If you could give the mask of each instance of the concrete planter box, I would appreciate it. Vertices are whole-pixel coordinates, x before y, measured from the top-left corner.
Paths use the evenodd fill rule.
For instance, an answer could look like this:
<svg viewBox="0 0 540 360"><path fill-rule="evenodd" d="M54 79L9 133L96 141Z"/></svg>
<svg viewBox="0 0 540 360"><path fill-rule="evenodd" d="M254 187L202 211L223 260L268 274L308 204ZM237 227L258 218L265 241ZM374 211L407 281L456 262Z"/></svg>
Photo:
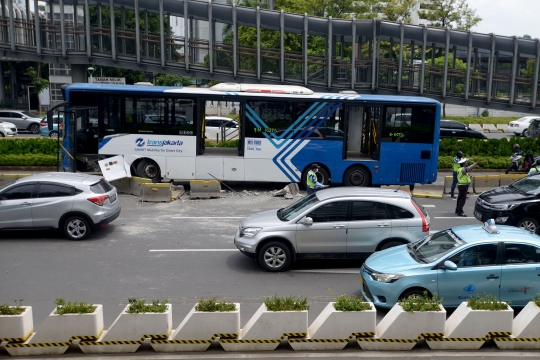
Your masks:
<svg viewBox="0 0 540 360"><path fill-rule="evenodd" d="M512 331L512 336L507 338L499 338L495 339L495 342L500 349L509 350L540 350L540 308L533 302L529 302L513 320ZM536 339L533 341L530 339Z"/></svg>
<svg viewBox="0 0 540 360"><path fill-rule="evenodd" d="M94 313L84 314L66 314L62 315L56 314L56 308L51 313L37 331L25 344L46 344L55 343L55 346L44 346L34 347L30 346L26 347L11 347L5 349L13 356L50 355L61 355L67 350L71 342L72 337L84 336L97 340L103 331L103 309L101 304L94 304Z"/></svg>
<svg viewBox="0 0 540 360"><path fill-rule="evenodd" d="M238 337L240 332L240 304L236 303L236 311L226 312L206 312L196 311L195 305L181 323L178 328L173 331L168 340L152 340L151 345L155 351L160 352L195 351L206 351L216 337L225 338Z"/></svg>
<svg viewBox="0 0 540 360"><path fill-rule="evenodd" d="M444 330L446 315L446 311L442 305L440 305L441 311L411 312L404 311L400 304L396 304L392 308L380 322L376 327L376 336L373 338L357 338L358 343L363 350L411 350L416 344L420 336L427 333L436 334L441 334ZM388 341L393 339L398 341Z"/></svg>
<svg viewBox="0 0 540 360"><path fill-rule="evenodd" d="M226 351L261 351L259 350L270 351L275 350L280 343L284 338L289 336L300 337L306 336L308 331L308 311L286 311L278 312L268 311L264 303L261 306L240 332L240 338L237 340L220 340L220 343ZM260 343L256 340L266 340L266 343Z"/></svg>
<svg viewBox="0 0 540 360"><path fill-rule="evenodd" d="M25 311L19 315L0 315L0 343L5 341L19 343L27 340L33 334L33 321L32 306L21 306Z"/></svg>
<svg viewBox="0 0 540 360"><path fill-rule="evenodd" d="M489 332L506 332L510 333L512 331L513 311L509 306L507 310L473 310L468 306L468 302L462 302L445 323L444 337L440 339L436 339L426 340L430 348L439 350L456 349L476 350L480 348L489 337ZM445 340L453 338L465 338L471 340L465 341L459 341Z"/></svg>
<svg viewBox="0 0 540 360"><path fill-rule="evenodd" d="M79 343L81 350L85 353L95 354L106 353L131 353L136 351L142 343L142 338L168 338L172 329L172 313L171 304L167 304L167 311L163 313L152 313L130 314L126 312L130 305L127 305L108 330L103 332L98 341L94 343L84 342Z"/></svg>
<svg viewBox="0 0 540 360"><path fill-rule="evenodd" d="M294 350L342 350L348 343L355 333L374 333L376 328L376 311L372 303L369 303L372 310L360 311L350 311L346 312L334 310L334 302L330 302L323 310L308 329L308 339L289 339L289 343ZM320 342L316 340L328 340L330 339L336 342Z"/></svg>

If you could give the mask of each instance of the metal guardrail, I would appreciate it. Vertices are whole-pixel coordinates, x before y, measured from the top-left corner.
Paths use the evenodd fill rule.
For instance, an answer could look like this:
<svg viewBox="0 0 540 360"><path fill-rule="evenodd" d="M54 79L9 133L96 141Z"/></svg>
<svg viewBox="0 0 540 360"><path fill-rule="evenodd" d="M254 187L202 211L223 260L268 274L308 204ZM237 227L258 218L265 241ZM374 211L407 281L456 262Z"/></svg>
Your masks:
<svg viewBox="0 0 540 360"><path fill-rule="evenodd" d="M540 64L540 40L501 36L375 20L352 20L324 18L194 0L111 0L107 3L93 0L78 0L85 13L84 23L65 19L66 9L59 7L61 20L52 22L40 19L38 11L24 19L15 18L12 5L0 17L0 49L5 60L24 60L72 64L93 64L158 72L228 81L300 84L319 91L352 90L385 94L415 94L442 99L445 103L468 104L494 109L512 110L540 114L539 67L535 67L533 73L523 74L529 60ZM200 20L213 24L228 24L233 36L231 43L217 42L215 30L209 31L208 39L195 39L189 31ZM158 14L161 24L170 24L171 16L184 18L185 36L171 34L168 26L162 26L160 33L150 33L146 25L148 13ZM106 24L101 17L102 9L116 8L122 17L135 16L137 25L141 19L145 25L128 28L123 21ZM280 34L280 46L276 49L261 48L261 30L270 30ZM238 36L241 27L257 29L257 47L239 43ZM285 51L286 34L296 34L299 41L294 49ZM307 37L324 37L325 49L311 48ZM90 11L97 9L98 23L91 23ZM465 61L466 69L456 68L456 59ZM438 66L434 60L444 56L444 64ZM74 0L63 0L64 7L73 5Z"/></svg>

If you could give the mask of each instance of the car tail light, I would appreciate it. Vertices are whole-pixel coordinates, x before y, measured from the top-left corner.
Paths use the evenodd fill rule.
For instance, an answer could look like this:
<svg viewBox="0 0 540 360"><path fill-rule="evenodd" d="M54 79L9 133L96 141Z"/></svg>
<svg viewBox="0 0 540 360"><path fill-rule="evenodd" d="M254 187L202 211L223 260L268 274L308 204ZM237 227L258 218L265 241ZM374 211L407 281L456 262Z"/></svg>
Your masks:
<svg viewBox="0 0 540 360"><path fill-rule="evenodd" d="M59 129L63 130L64 127L63 124L59 124Z"/></svg>
<svg viewBox="0 0 540 360"><path fill-rule="evenodd" d="M423 212L414 201L410 201L418 212L422 220L422 232L429 232L429 224L427 223L427 219Z"/></svg>
<svg viewBox="0 0 540 360"><path fill-rule="evenodd" d="M47 122L43 121L40 123L41 128L42 127L44 127L48 125Z"/></svg>
<svg viewBox="0 0 540 360"><path fill-rule="evenodd" d="M519 127L519 123L518 125L517 123L513 126L518 127Z"/></svg>
<svg viewBox="0 0 540 360"><path fill-rule="evenodd" d="M109 199L109 196L107 195L99 195L97 196L91 197L87 199L89 201L99 206L103 206L105 201L105 200Z"/></svg>

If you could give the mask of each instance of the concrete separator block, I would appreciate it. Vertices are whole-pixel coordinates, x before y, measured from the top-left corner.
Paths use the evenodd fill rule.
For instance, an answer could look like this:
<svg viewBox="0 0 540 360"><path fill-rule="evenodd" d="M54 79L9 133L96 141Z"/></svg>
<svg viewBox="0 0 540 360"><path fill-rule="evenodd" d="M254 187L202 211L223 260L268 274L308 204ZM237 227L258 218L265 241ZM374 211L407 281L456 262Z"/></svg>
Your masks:
<svg viewBox="0 0 540 360"><path fill-rule="evenodd" d="M170 202L172 197L171 192L171 183L141 183L140 186L140 201L147 202Z"/></svg>
<svg viewBox="0 0 540 360"><path fill-rule="evenodd" d="M135 177L131 177L130 179L129 177L129 194L133 195L140 196L140 184L147 183L151 183L151 180L146 178Z"/></svg>
<svg viewBox="0 0 540 360"><path fill-rule="evenodd" d="M444 186L443 193L446 194L450 194L451 192L451 187L453 180L453 176L445 176L444 181Z"/></svg>
<svg viewBox="0 0 540 360"><path fill-rule="evenodd" d="M495 126L494 124L484 124L483 127L484 132L486 132L486 131L491 133L492 132L499 132L499 131Z"/></svg>
<svg viewBox="0 0 540 360"><path fill-rule="evenodd" d="M438 199L442 199L443 197L444 186L434 185L416 185L412 193L412 197L427 198Z"/></svg>
<svg viewBox="0 0 540 360"><path fill-rule="evenodd" d="M499 131L504 132L509 132L508 128L508 124L497 124L496 127Z"/></svg>
<svg viewBox="0 0 540 360"><path fill-rule="evenodd" d="M480 131L484 131L481 125L477 124L469 124L469 128L470 128L474 130Z"/></svg>
<svg viewBox="0 0 540 360"><path fill-rule="evenodd" d="M500 175L479 175L481 176L475 175L477 176L472 176L472 183L471 183L474 193L479 193L493 189L499 187Z"/></svg>
<svg viewBox="0 0 540 360"><path fill-rule="evenodd" d="M500 177L500 181L499 186L507 186L513 183L518 180L523 178L527 176L526 174L501 174Z"/></svg>

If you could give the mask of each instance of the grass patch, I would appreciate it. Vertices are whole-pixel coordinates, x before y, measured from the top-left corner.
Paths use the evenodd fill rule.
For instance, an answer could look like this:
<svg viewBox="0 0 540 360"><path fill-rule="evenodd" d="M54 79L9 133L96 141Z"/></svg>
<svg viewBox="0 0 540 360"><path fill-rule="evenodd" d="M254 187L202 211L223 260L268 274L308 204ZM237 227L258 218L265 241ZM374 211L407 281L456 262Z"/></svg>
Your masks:
<svg viewBox="0 0 540 360"><path fill-rule="evenodd" d="M531 300L539 307L540 307L540 293L538 293L535 298L534 296Z"/></svg>
<svg viewBox="0 0 540 360"><path fill-rule="evenodd" d="M455 120L463 123L467 125L472 124L481 124L479 125L488 124L495 124L493 125L502 124L508 124L509 122L520 118L519 116L509 117L478 117L456 116L447 116L443 117L441 114L441 119L448 120Z"/></svg>
<svg viewBox="0 0 540 360"><path fill-rule="evenodd" d="M22 308L22 303L23 299L18 300L20 301L15 301L16 306L10 306L10 305L6 303L4 304L0 304L0 316L3 315L18 315L22 314L25 310L26 309Z"/></svg>
<svg viewBox="0 0 540 360"><path fill-rule="evenodd" d="M216 302L217 298L215 297L205 300L201 297L195 308L196 311L207 312L227 312L236 311L236 304L223 301L225 302Z"/></svg>
<svg viewBox="0 0 540 360"><path fill-rule="evenodd" d="M493 295L484 293L483 295L478 294L474 296L472 296L467 299L468 303L468 307L469 307L473 310L488 310L492 311L503 310L507 310L508 306L511 302L506 303L499 300Z"/></svg>
<svg viewBox="0 0 540 360"><path fill-rule="evenodd" d="M307 302L307 298L303 298L291 296L287 297L279 297L275 295L270 298L267 298L264 302L266 306L268 311L298 311L309 310L310 307Z"/></svg>
<svg viewBox="0 0 540 360"><path fill-rule="evenodd" d="M153 300L151 304L147 304L145 299L138 300L134 298L129 298L128 301L130 305L126 311L126 312L130 314L153 313L165 313L167 310L167 305L168 299L164 299L161 303L159 300Z"/></svg>
<svg viewBox="0 0 540 360"><path fill-rule="evenodd" d="M57 298L55 302L57 306L55 313L60 315L69 314L87 314L95 312L94 306L85 302L66 302L64 298Z"/></svg>
<svg viewBox="0 0 540 360"><path fill-rule="evenodd" d="M362 311L371 310L372 308L370 304L362 299L355 296L346 296L346 293L335 297L334 309L338 311Z"/></svg>
<svg viewBox="0 0 540 360"><path fill-rule="evenodd" d="M423 295L418 295L414 294L404 299L398 301L404 311L409 312L416 312L437 311L441 311L440 305L442 304L442 299L438 299L438 294L436 293L430 297L427 291L424 291Z"/></svg>

